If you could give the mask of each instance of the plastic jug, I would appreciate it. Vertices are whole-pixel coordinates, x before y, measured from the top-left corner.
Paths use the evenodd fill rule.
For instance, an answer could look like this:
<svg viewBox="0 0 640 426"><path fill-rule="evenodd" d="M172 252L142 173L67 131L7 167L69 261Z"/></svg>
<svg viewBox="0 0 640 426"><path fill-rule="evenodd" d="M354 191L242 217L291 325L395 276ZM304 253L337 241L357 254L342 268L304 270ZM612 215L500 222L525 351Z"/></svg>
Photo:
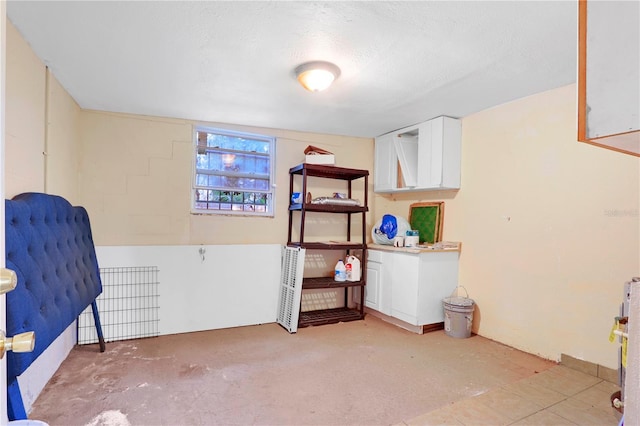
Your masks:
<svg viewBox="0 0 640 426"><path fill-rule="evenodd" d="M360 281L361 275L361 271L360 260L355 256L350 255L347 259L346 270L346 281Z"/></svg>
<svg viewBox="0 0 640 426"><path fill-rule="evenodd" d="M337 281L346 281L346 268L344 262L340 259L337 263L335 267L334 274L334 280Z"/></svg>

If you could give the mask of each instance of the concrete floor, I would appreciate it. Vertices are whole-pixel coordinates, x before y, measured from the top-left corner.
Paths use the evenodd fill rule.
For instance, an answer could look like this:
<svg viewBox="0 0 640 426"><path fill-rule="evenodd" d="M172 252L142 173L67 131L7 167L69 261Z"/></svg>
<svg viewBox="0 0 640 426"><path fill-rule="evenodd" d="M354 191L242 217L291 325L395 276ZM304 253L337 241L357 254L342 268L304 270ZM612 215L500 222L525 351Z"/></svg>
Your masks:
<svg viewBox="0 0 640 426"><path fill-rule="evenodd" d="M75 347L36 401L29 417L55 425L302 425L537 424L616 424L621 416L609 406L609 397L618 387L600 379L513 349L478 336L465 339L453 339L438 331L422 335L413 334L369 315L362 321L299 329L297 334L290 334L277 324L270 324L108 343L106 353L99 353L96 345Z"/></svg>

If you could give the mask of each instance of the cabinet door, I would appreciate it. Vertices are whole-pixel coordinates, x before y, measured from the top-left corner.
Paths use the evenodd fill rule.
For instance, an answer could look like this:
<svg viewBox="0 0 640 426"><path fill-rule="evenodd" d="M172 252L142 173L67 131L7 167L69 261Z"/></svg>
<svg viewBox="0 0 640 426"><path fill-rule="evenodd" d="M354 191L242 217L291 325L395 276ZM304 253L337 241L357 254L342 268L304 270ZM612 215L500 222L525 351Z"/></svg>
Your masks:
<svg viewBox="0 0 640 426"><path fill-rule="evenodd" d="M401 320L414 325L418 325L417 318L417 313L418 305L417 301L419 276L419 259L418 254L393 254L393 274L391 286L391 315Z"/></svg>
<svg viewBox="0 0 640 426"><path fill-rule="evenodd" d="M374 176L374 191L387 191L397 189L397 181L398 161L394 145L393 134L389 133L375 138L375 153Z"/></svg>
<svg viewBox="0 0 640 426"><path fill-rule="evenodd" d="M394 281L395 261L396 253L379 251L379 261L381 265L380 272L379 293L378 291L379 298L378 302L379 310L383 314L391 316L392 312L393 287Z"/></svg>
<svg viewBox="0 0 640 426"><path fill-rule="evenodd" d="M393 270L393 254L386 252L373 250L369 250L367 257L367 283L365 287L365 306L380 312L386 315L391 315L391 301L392 283L390 274ZM359 289L355 288L354 293L358 296L357 303L359 303Z"/></svg>
<svg viewBox="0 0 640 426"><path fill-rule="evenodd" d="M450 296L458 284L458 264L459 256L457 252L441 252L420 255L419 278L417 298L417 321L419 325L432 324L444 321L444 313L442 303L443 299Z"/></svg>
<svg viewBox="0 0 640 426"><path fill-rule="evenodd" d="M411 129L413 130L402 133L393 136L394 145L400 168L400 175L402 176L402 180L398 186L411 188L417 186L418 163L417 159L419 150L419 136L416 129Z"/></svg>
<svg viewBox="0 0 640 426"><path fill-rule="evenodd" d="M367 283L365 287L365 306L375 310L379 310L379 304L381 272L382 264L375 262L367 262Z"/></svg>
<svg viewBox="0 0 640 426"><path fill-rule="evenodd" d="M461 147L461 121L450 117L440 116L419 125L419 146L417 158L418 164L418 170L417 187L426 189L449 188L454 189L460 187Z"/></svg>

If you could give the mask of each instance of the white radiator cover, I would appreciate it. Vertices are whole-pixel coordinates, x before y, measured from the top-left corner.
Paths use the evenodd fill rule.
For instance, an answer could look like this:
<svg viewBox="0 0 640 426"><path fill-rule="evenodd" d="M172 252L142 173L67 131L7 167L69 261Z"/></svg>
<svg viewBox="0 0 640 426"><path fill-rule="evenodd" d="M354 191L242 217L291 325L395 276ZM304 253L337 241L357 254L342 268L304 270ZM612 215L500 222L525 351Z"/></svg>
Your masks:
<svg viewBox="0 0 640 426"><path fill-rule="evenodd" d="M158 327L161 335L225 328L276 322L278 311L278 301L282 246L277 244L261 244L257 245L200 245L178 246L97 246L96 251L100 268L115 267L158 266L160 317Z"/></svg>
<svg viewBox="0 0 640 426"><path fill-rule="evenodd" d="M306 250L301 248L291 247L284 247L282 250L282 261L279 298L277 322L291 333L297 332L300 309L305 256Z"/></svg>

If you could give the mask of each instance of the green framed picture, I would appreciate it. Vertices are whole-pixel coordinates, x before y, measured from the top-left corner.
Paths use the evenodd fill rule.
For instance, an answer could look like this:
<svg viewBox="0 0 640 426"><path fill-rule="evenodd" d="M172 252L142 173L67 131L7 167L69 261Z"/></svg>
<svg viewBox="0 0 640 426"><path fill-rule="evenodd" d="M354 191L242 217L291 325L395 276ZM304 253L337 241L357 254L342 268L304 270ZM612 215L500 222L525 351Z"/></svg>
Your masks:
<svg viewBox="0 0 640 426"><path fill-rule="evenodd" d="M442 235L444 208L444 202L422 202L418 203L414 203L410 205L409 220L412 229L419 231L419 240L420 244L426 243L431 244L442 241Z"/></svg>

